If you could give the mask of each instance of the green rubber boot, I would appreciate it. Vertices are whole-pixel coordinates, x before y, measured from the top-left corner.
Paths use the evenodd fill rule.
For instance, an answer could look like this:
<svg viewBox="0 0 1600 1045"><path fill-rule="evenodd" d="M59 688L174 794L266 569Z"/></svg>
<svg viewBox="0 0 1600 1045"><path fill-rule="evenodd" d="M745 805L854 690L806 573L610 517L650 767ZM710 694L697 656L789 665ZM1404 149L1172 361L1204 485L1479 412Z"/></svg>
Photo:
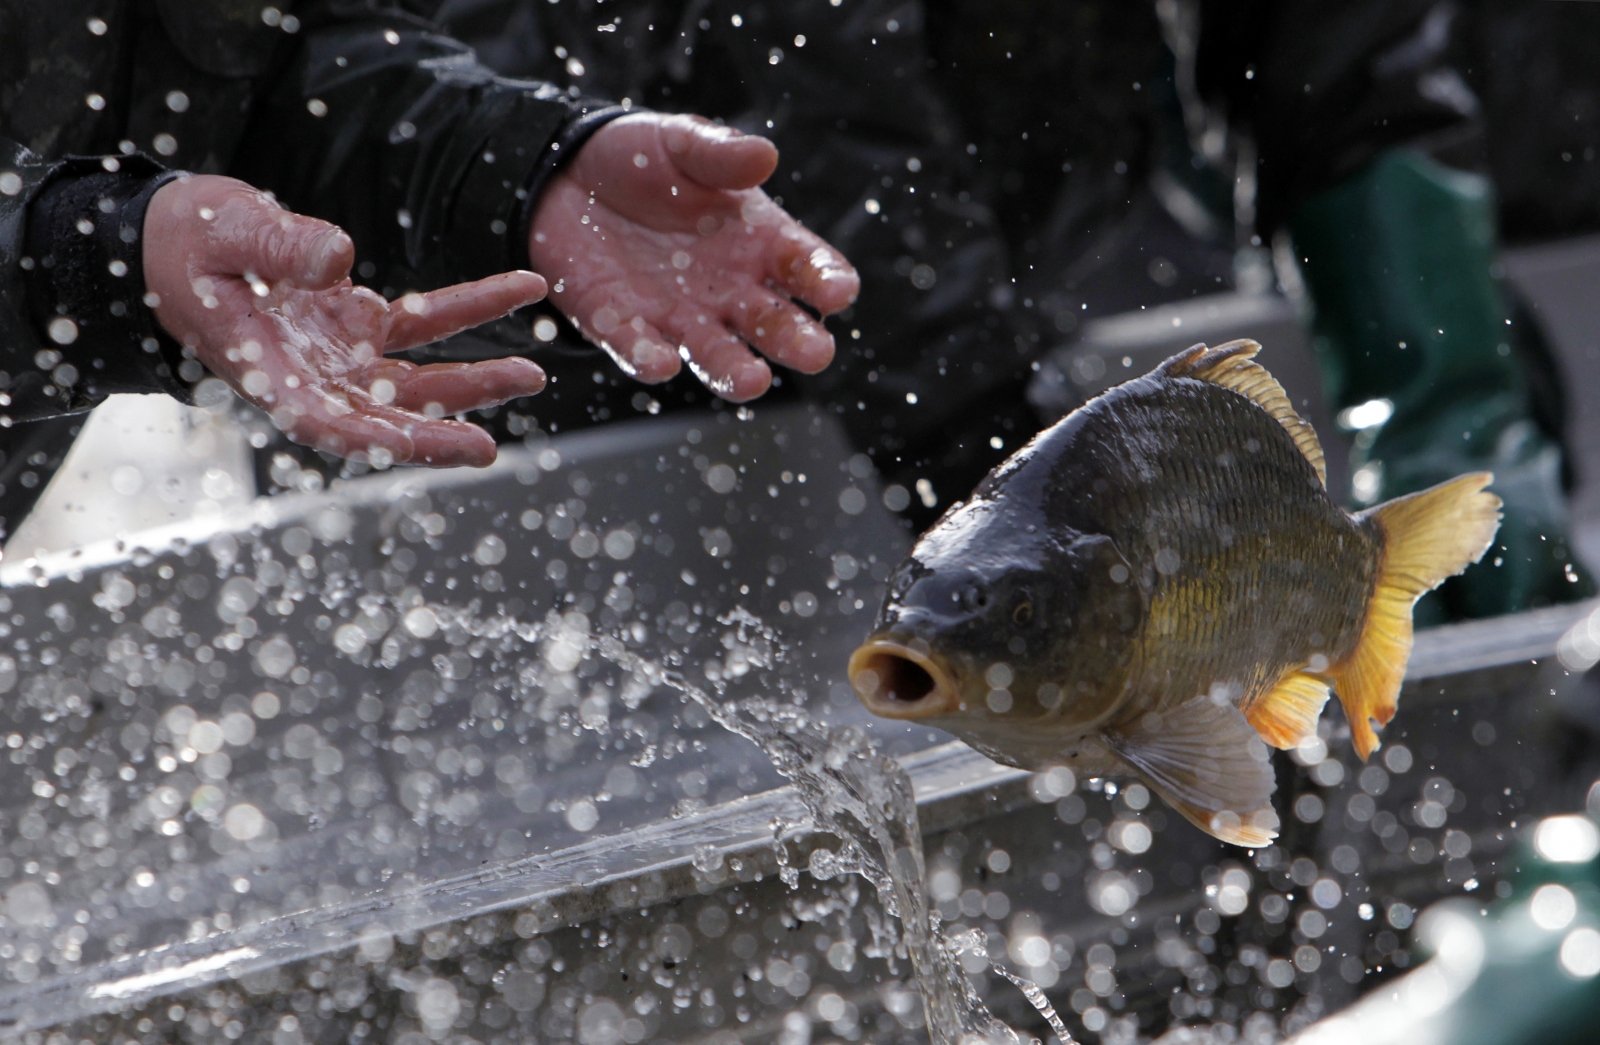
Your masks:
<svg viewBox="0 0 1600 1045"><path fill-rule="evenodd" d="M1594 582L1570 552L1559 443L1535 422L1503 300L1492 276L1495 237L1492 188L1486 178L1444 167L1416 150L1396 149L1381 154L1360 173L1299 207L1290 228L1315 308L1314 342L1330 400L1340 410L1386 399L1393 410L1381 425L1363 430L1356 439L1353 500L1363 507L1480 469L1495 472L1493 488L1506 502L1498 541L1483 560L1418 604L1417 624L1496 615L1594 595Z"/></svg>
<svg viewBox="0 0 1600 1045"><path fill-rule="evenodd" d="M1330 1033L1335 1040L1433 1041L1455 1045L1593 1045L1600 1022L1600 977L1596 971L1600 938L1600 867L1587 848L1587 821L1581 814L1547 820L1564 826L1555 832L1533 831L1534 845L1524 836L1498 865L1511 872L1499 885L1513 888L1498 901L1457 896L1435 906L1418 918L1416 938L1434 953L1431 973L1410 973L1377 989L1341 1017L1359 1020L1349 1039ZM1425 1007L1417 1002L1430 987L1444 987L1435 997L1445 1004Z"/></svg>

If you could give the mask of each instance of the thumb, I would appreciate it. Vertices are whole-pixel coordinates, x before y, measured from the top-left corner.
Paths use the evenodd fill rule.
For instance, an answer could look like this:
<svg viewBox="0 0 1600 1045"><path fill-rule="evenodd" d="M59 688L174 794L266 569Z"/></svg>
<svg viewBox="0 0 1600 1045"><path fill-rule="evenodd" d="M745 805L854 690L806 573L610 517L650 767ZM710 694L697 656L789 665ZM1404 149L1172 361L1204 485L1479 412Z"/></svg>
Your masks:
<svg viewBox="0 0 1600 1045"><path fill-rule="evenodd" d="M331 223L285 210L261 194L251 191L232 196L214 209L211 249L212 263L233 276L251 274L269 283L283 281L308 290L324 290L348 278L354 259L354 245L348 234Z"/></svg>
<svg viewBox="0 0 1600 1045"><path fill-rule="evenodd" d="M661 126L662 144L680 170L699 184L712 189L739 190L754 188L767 180L777 167L778 149L764 137L744 134L733 128L686 116L668 118Z"/></svg>

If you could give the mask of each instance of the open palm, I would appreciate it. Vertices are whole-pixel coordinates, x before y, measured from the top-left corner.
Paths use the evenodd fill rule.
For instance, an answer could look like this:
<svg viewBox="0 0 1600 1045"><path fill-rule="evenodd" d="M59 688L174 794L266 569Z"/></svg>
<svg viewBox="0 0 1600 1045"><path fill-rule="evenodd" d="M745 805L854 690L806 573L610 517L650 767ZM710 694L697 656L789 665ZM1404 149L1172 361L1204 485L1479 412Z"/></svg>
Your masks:
<svg viewBox="0 0 1600 1045"><path fill-rule="evenodd" d="M713 392L734 402L754 399L770 387L771 370L747 345L781 365L812 374L827 366L835 352L831 334L794 301L798 300L824 316L849 306L860 288L856 272L840 254L792 218L758 187L772 173L778 158L772 143L694 117L635 113L602 127L544 191L532 224L530 253L536 267L556 285L552 302L627 372L643 382L661 382L675 375L684 361Z"/></svg>
<svg viewBox="0 0 1600 1045"><path fill-rule="evenodd" d="M495 444L487 431L446 417L542 390L544 373L528 359L508 358L470 364L416 365L383 357L495 319L544 296L545 280L530 272L512 272L391 302L348 279L354 251L349 237L335 226L286 211L268 197L240 182L216 176L193 176L164 186L152 200L145 221L146 286L158 296L157 319L208 369L269 413L277 427L295 441L345 457L377 464L484 465L495 459Z"/></svg>

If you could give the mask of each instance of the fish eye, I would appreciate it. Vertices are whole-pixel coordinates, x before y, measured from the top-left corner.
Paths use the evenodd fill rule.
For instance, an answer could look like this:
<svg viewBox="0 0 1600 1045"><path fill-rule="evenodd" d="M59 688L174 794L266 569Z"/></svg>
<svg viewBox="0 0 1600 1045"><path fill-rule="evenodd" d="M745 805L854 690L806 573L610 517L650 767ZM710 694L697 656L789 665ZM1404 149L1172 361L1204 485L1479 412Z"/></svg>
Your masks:
<svg viewBox="0 0 1600 1045"><path fill-rule="evenodd" d="M968 611L978 611L987 607L989 601L988 592L976 584L965 586L956 597L960 605Z"/></svg>
<svg viewBox="0 0 1600 1045"><path fill-rule="evenodd" d="M1031 599L1022 596L1012 610L1012 620L1018 627L1026 627L1033 621L1034 609Z"/></svg>

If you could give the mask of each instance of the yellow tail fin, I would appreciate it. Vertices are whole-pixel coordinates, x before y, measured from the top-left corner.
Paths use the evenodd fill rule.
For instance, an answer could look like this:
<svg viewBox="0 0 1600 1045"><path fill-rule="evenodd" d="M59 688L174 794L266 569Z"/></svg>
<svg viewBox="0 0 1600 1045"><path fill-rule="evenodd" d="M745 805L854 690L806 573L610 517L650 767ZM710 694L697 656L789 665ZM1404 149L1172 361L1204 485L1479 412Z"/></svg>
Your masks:
<svg viewBox="0 0 1600 1045"><path fill-rule="evenodd" d="M1329 670L1350 725L1355 749L1364 760L1379 746L1371 721L1384 725L1393 717L1412 644L1412 608L1419 597L1479 559L1491 545L1499 525L1501 500L1484 489L1494 480L1489 472L1467 474L1429 489L1395 499L1361 513L1361 518L1375 518L1385 539L1378 574L1359 641L1352 652Z"/></svg>

